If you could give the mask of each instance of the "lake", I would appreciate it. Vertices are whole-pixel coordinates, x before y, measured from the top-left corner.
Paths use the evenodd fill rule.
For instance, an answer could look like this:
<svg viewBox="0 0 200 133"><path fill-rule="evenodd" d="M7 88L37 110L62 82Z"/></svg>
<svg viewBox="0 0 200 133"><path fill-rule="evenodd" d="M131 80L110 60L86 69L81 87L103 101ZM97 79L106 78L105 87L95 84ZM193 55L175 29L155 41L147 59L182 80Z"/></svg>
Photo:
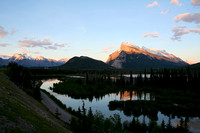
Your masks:
<svg viewBox="0 0 200 133"><path fill-rule="evenodd" d="M122 123L125 121L132 121L133 117L134 116L127 116L121 111L117 110L111 111L108 106L109 102L115 100L119 101L134 100L154 100L154 98L150 93L146 93L142 92L139 96L136 91L129 92L127 91L115 93L111 93L104 96L100 98L97 98L93 97L92 101L88 99L75 99L67 95L58 94L49 89L49 88L54 86L52 84L61 82L60 80L56 79L49 79L45 80L42 80L43 83L40 88L45 90L56 97L58 99L64 104L66 104L67 107L72 107L72 109L77 110L78 110L78 107L82 107L84 101L85 105L85 107L88 111L91 106L93 113L94 113L97 111L99 111L104 114L105 117L108 117L114 114L119 114L121 118ZM191 118L190 116L189 120L190 120L188 124L190 128L190 131L195 132L200 132L200 119L199 117ZM157 123L160 125L163 119L166 122L164 123L168 123L169 117L165 115L160 112L158 112L157 116L158 118ZM171 118L171 123L174 127L175 126L178 124L179 124L180 119L176 116L173 118ZM143 114L139 117L139 121L142 122L144 118ZM146 115L145 119L145 123L147 124L149 123L149 119Z"/></svg>

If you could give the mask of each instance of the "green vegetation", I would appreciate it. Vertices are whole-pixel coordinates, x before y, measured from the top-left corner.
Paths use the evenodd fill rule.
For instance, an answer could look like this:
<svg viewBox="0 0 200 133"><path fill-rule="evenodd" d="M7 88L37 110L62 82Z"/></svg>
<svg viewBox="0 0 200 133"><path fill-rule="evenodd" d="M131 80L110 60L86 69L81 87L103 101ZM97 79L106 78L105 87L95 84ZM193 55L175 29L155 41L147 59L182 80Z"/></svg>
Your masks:
<svg viewBox="0 0 200 133"><path fill-rule="evenodd" d="M139 122L138 117L133 117L133 120L130 122L125 122L123 123L124 129L125 130L127 130L131 132L138 133L144 133L148 132L153 133L190 133L190 131L188 129L188 124L187 126L188 119L183 120L181 117L180 124L176 126L178 127L172 127L171 124L171 120L170 118L167 124L165 124L164 119L161 124L162 125L158 125L155 120L150 120L149 124L146 124L145 121L145 117L143 117L143 123Z"/></svg>
<svg viewBox="0 0 200 133"><path fill-rule="evenodd" d="M60 83L58 83L54 84L53 88L49 88L51 89L55 92L62 94L67 94L72 97L75 98L84 98L82 99L89 98L91 101L94 96L96 97L100 97L112 92L117 92L121 89L118 84L113 84L109 76L107 77L102 75L93 77L92 79L90 76L90 80L88 74L86 73L85 79L67 79Z"/></svg>
<svg viewBox="0 0 200 133"><path fill-rule="evenodd" d="M75 132L145 132L188 132L187 121L188 123L188 117L199 117L200 108L199 104L200 100L198 95L200 91L199 87L200 77L199 71L192 71L189 67L186 69L172 69L152 70L140 72L137 78L133 78L132 72L124 70L119 71L115 70L68 70L44 69L33 68L29 69L19 66L15 63L10 63L7 68L7 74L9 77L17 86L36 99L40 101L41 100L39 87L42 83L35 79L48 76L53 76L61 78L65 74L81 75L85 77L84 79L78 79L64 78L62 82L55 84L51 89L55 92L63 94L67 94L73 98L84 99L88 97L90 101L94 97L99 98L109 93L117 93L120 91L136 91L140 97L141 92L151 93L151 100L147 101L143 100L131 101L110 101L109 106L110 110L121 110L128 116L134 116L132 122L125 122L122 127L119 115L115 115L105 119L102 114L98 112L94 114L90 108L87 113L83 103L82 110L75 111L70 107L68 107L47 92L45 92L55 103L75 116L71 122L71 130ZM69 132L63 127L67 126L54 117L60 116L58 111L54 114L49 114L47 110L37 101L27 95L13 84L6 87L5 81L10 82L5 77L5 75L1 75L4 79L1 86L0 101L0 117L3 121L7 120L9 123L15 123L5 130L6 124L2 122L0 124L0 128L6 131L27 132L31 131L33 132L42 131ZM181 118L180 123L177 127L172 127L169 119L169 124L162 123L161 125L157 125L156 121L158 120L157 115L159 111L163 114L167 115L171 120L171 117L177 116ZM140 115L147 116L150 120L149 124L141 123L137 120ZM131 77L123 77L124 73L129 73ZM21 126L16 126L16 123L22 122ZM150 78L147 78L147 73L150 74ZM145 76L141 76L143 72Z"/></svg>
<svg viewBox="0 0 200 133"><path fill-rule="evenodd" d="M28 95L9 80L7 76L1 72L0 73L0 131L3 132L42 132L40 133L47 132L61 132L65 133L70 132L62 121L56 119L54 115L49 112L42 104Z"/></svg>
<svg viewBox="0 0 200 133"><path fill-rule="evenodd" d="M119 115L115 114L114 116L110 116L110 118L104 118L103 114L99 112L95 112L97 113L93 114L91 108L89 110L87 114L86 115L86 110L83 102L82 111L79 107L78 112L78 117L79 119L74 118L71 122L71 130L75 132L76 133L84 132L85 133L121 133L125 132L122 128L121 119Z"/></svg>

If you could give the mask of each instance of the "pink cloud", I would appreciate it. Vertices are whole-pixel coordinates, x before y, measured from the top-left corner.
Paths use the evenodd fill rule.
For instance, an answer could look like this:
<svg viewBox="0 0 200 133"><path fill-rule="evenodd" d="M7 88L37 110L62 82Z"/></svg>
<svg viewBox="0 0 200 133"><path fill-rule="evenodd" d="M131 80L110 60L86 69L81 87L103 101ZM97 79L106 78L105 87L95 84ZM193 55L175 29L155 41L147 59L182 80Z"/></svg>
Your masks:
<svg viewBox="0 0 200 133"><path fill-rule="evenodd" d="M56 43L52 43L50 40L50 37L48 36L49 37L45 37L44 40L39 40L27 39L18 41L18 45L21 47L41 47L47 49L51 49L55 50L61 47L64 47L68 45L68 43L64 43L60 44Z"/></svg>
<svg viewBox="0 0 200 133"><path fill-rule="evenodd" d="M171 28L177 29L175 28L187 28L187 26L175 26Z"/></svg>
<svg viewBox="0 0 200 133"><path fill-rule="evenodd" d="M2 47L5 47L9 45L8 43L0 43L1 48Z"/></svg>
<svg viewBox="0 0 200 133"><path fill-rule="evenodd" d="M181 21L190 22L200 23L200 13L196 13L192 14L188 13L183 13L185 14L179 14L178 16L174 17L174 20L177 22Z"/></svg>
<svg viewBox="0 0 200 133"><path fill-rule="evenodd" d="M200 6L200 0L193 0L191 1L192 5L196 6Z"/></svg>
<svg viewBox="0 0 200 133"><path fill-rule="evenodd" d="M179 3L179 0L171 0L170 4L175 5L181 6L183 5Z"/></svg>
<svg viewBox="0 0 200 133"><path fill-rule="evenodd" d="M154 37L158 37L158 32L150 32L152 33L147 33L142 35L142 37L146 37L150 36L156 38Z"/></svg>
<svg viewBox="0 0 200 133"><path fill-rule="evenodd" d="M158 6L159 5L157 1L154 1L153 3L146 6L147 7L151 7Z"/></svg>
<svg viewBox="0 0 200 133"><path fill-rule="evenodd" d="M113 45L109 47L107 47L102 49L101 53L108 53L112 51L115 46Z"/></svg>
<svg viewBox="0 0 200 133"><path fill-rule="evenodd" d="M63 47L68 45L68 43L57 44L56 42L55 46L59 47Z"/></svg>
<svg viewBox="0 0 200 133"><path fill-rule="evenodd" d="M171 11L169 10L165 11L166 12L163 11L159 13L164 15L169 13Z"/></svg>
<svg viewBox="0 0 200 133"><path fill-rule="evenodd" d="M41 53L37 50L32 53L36 54L40 54Z"/></svg>
<svg viewBox="0 0 200 133"><path fill-rule="evenodd" d="M190 32L192 32L200 34L200 29L189 29Z"/></svg>

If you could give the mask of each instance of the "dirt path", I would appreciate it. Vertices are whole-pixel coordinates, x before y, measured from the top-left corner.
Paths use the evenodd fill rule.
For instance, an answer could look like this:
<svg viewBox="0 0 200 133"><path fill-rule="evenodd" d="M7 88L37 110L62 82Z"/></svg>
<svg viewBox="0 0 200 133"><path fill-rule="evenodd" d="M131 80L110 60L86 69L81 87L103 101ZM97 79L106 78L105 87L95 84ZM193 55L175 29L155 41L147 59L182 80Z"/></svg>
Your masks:
<svg viewBox="0 0 200 133"><path fill-rule="evenodd" d="M59 118L64 121L68 123L70 123L71 117L71 115L62 109L56 104L55 105L54 101L49 98L44 92L40 91L41 92L42 102L51 112L55 114L57 108L59 113L60 113Z"/></svg>

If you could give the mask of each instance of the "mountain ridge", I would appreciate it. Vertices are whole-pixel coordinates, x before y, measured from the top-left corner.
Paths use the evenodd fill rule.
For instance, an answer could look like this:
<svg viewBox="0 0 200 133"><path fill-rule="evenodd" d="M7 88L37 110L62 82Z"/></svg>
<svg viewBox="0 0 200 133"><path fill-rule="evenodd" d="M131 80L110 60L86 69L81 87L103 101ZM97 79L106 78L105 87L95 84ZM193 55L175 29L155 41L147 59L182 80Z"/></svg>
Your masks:
<svg viewBox="0 0 200 133"><path fill-rule="evenodd" d="M59 60L52 59L43 57L44 56L40 56L32 57L27 55L27 54L20 53L16 53L11 56L0 56L0 66L7 65L8 65L9 62L15 62L19 64L20 65L27 67L47 67L58 66L62 65L68 61L68 59L67 58L63 58Z"/></svg>
<svg viewBox="0 0 200 133"><path fill-rule="evenodd" d="M70 60L63 65L59 67L63 69L69 69L73 70L71 69L78 70L92 70L96 69L100 70L105 69L114 69L112 68L114 67L110 66L102 61L98 60L85 56L79 56L81 57L74 56L76 57L72 57L71 59L68 59Z"/></svg>

